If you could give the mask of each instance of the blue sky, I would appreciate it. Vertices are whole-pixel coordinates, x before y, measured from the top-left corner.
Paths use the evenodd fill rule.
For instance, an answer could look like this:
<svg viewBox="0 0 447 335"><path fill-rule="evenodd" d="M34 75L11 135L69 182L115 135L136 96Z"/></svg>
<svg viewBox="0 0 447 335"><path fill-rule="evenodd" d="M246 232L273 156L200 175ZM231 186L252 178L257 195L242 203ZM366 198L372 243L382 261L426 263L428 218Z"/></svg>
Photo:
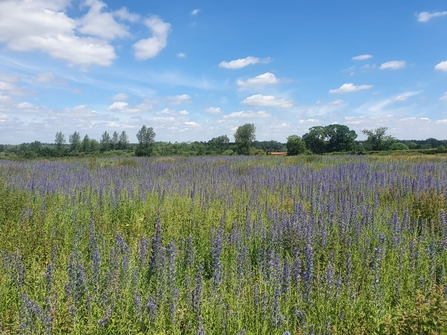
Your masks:
<svg viewBox="0 0 447 335"><path fill-rule="evenodd" d="M310 127L335 123L348 125L363 139L362 128L388 127L388 133L400 139L447 138L447 3L443 1L321 1L179 1L163 0L131 2L104 0L0 0L0 142L13 144L32 141L53 142L56 132L62 131L67 137L75 131L99 140L102 133L126 130L132 143L137 141L135 135L142 125L153 127L159 141L204 141L226 134L232 139L237 127L246 123L255 123L257 140L275 140L283 142L292 134L303 135Z"/></svg>

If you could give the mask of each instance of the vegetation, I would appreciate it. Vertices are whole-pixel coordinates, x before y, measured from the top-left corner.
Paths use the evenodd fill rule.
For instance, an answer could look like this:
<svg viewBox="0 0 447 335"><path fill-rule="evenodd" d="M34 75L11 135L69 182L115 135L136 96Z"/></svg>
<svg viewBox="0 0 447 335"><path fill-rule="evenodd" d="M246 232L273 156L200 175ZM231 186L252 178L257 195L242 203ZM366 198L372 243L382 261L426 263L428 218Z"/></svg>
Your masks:
<svg viewBox="0 0 447 335"><path fill-rule="evenodd" d="M287 138L287 142L286 146L287 150L287 155L292 156L301 154L305 153L306 149L306 145L298 135L292 135Z"/></svg>
<svg viewBox="0 0 447 335"><path fill-rule="evenodd" d="M235 134L235 142L231 142L227 135L222 135L205 142L196 141L192 142L155 142L155 133L152 127L143 126L137 134L138 144L129 143L129 138L124 130L120 134L115 130L111 136L106 130L102 135L99 142L85 134L82 140L80 133L76 132L69 136L69 145L66 144L65 135L61 132L56 133L54 144L47 144L37 141L15 145L0 145L0 158L17 159L56 158L65 157L115 157L144 156L202 156L221 155L228 156L236 154L243 155L262 155L277 151L288 151L288 155L305 154L373 154L388 155L397 153L401 154L405 150L407 155L447 153L447 140L442 141L431 138L425 140L399 141L393 137L386 134L387 128L381 128L370 130L366 129L362 131L368 137L363 141L356 141L357 134L347 126L335 124L310 128L308 133L304 134L301 142L297 142L298 135L292 135L287 138L287 144L276 141L256 141L255 128L254 124L246 124L239 127ZM302 141L305 147L303 151Z"/></svg>
<svg viewBox="0 0 447 335"><path fill-rule="evenodd" d="M234 135L235 140L236 152L240 155L249 155L253 144L253 142L256 138L255 133L256 129L254 125L248 123L238 127Z"/></svg>
<svg viewBox="0 0 447 335"><path fill-rule="evenodd" d="M324 334L443 334L447 332L447 161L441 157L301 156L290 157L191 157L98 159L94 158L57 161L0 162L0 329L3 334Z"/></svg>

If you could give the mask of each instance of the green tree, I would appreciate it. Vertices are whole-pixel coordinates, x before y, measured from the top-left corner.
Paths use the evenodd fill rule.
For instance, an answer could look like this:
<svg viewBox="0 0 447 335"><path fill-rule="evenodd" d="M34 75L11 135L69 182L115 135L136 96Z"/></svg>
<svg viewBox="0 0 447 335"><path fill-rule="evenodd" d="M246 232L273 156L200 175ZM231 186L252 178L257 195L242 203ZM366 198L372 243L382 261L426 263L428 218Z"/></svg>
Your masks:
<svg viewBox="0 0 447 335"><path fill-rule="evenodd" d="M228 149L229 145L229 139L227 135L222 135L211 139L208 143L209 148L214 152L218 153L219 154L223 153L224 151Z"/></svg>
<svg viewBox="0 0 447 335"><path fill-rule="evenodd" d="M55 136L55 143L58 151L60 151L62 150L64 145L66 142L65 135L61 132L57 132Z"/></svg>
<svg viewBox="0 0 447 335"><path fill-rule="evenodd" d="M249 155L251 147L253 142L256 138L255 134L256 128L253 124L248 123L238 127L234 135L236 148L236 152L241 155Z"/></svg>
<svg viewBox="0 0 447 335"><path fill-rule="evenodd" d="M125 131L122 131L119 137L118 144L118 146L120 150L126 150L128 148L129 144L128 136L127 135Z"/></svg>
<svg viewBox="0 0 447 335"><path fill-rule="evenodd" d="M344 125L336 124L332 124L325 127L326 136L327 140L326 151L329 152L349 152L354 151L355 147L355 139L357 138L357 134L354 130L350 130L348 126Z"/></svg>
<svg viewBox="0 0 447 335"><path fill-rule="evenodd" d="M117 131L114 131L114 132L111 138L111 146L112 150L116 150L118 149L119 139L119 135Z"/></svg>
<svg viewBox="0 0 447 335"><path fill-rule="evenodd" d="M298 135L292 135L287 138L286 149L287 147L287 155L289 156L303 154L306 150L306 145Z"/></svg>
<svg viewBox="0 0 447 335"><path fill-rule="evenodd" d="M91 139L90 142L90 147L89 151L92 153L98 153L100 150L100 144L97 140L93 139Z"/></svg>
<svg viewBox="0 0 447 335"><path fill-rule="evenodd" d="M139 143L137 147L135 152L137 156L151 156L151 155L153 151L153 145L154 147L156 133L154 131L152 127L147 128L144 124L136 135L137 138Z"/></svg>
<svg viewBox="0 0 447 335"><path fill-rule="evenodd" d="M396 142L392 144L389 148L391 150L409 150L408 146L401 142Z"/></svg>
<svg viewBox="0 0 447 335"><path fill-rule="evenodd" d="M76 131L71 135L69 136L70 150L73 151L79 151L81 147L81 138L80 134Z"/></svg>
<svg viewBox="0 0 447 335"><path fill-rule="evenodd" d="M82 140L81 151L85 153L90 152L91 144L91 142L89 136L86 134Z"/></svg>
<svg viewBox="0 0 447 335"><path fill-rule="evenodd" d="M318 154L322 154L327 151L326 150L327 139L326 134L325 127L321 126L317 126L310 128L308 133L304 134L302 139L305 143L307 149L311 150L313 153Z"/></svg>
<svg viewBox="0 0 447 335"><path fill-rule="evenodd" d="M111 144L111 139L110 135L106 130L102 135L100 142L100 150L102 151L106 151L110 150Z"/></svg>
<svg viewBox="0 0 447 335"><path fill-rule="evenodd" d="M375 151L386 150L396 141L391 135L386 135L387 127L380 127L372 130L366 129L361 130L367 137L364 144L367 149Z"/></svg>

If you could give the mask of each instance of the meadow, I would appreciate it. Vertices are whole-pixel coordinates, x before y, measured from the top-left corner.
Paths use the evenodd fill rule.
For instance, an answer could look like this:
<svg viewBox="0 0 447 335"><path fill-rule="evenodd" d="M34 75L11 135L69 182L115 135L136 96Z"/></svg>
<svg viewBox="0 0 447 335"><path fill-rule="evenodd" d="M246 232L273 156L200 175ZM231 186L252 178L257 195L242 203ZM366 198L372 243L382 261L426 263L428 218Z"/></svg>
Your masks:
<svg viewBox="0 0 447 335"><path fill-rule="evenodd" d="M443 157L306 156L286 157L231 157L87 159L19 162L0 160L0 334L335 334L447 334L447 159Z"/></svg>

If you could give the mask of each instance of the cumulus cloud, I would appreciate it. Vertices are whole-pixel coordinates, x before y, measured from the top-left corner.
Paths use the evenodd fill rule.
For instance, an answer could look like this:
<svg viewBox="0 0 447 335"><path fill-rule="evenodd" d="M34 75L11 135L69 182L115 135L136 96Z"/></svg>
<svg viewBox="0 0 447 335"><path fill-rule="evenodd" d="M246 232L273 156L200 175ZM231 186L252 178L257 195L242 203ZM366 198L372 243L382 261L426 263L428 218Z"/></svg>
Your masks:
<svg viewBox="0 0 447 335"><path fill-rule="evenodd" d="M394 70L398 69L405 68L406 64L406 62L404 61L398 60L400 61L389 61L382 64L381 64L380 68L381 70L390 69Z"/></svg>
<svg viewBox="0 0 447 335"><path fill-rule="evenodd" d="M4 42L9 49L20 52L31 51L38 51L43 52L54 58L67 61L71 64L80 65L82 69L94 64L104 66L111 65L116 56L114 48L107 40L97 36L80 36L76 34L79 22L67 16L65 11L70 4L70 0L59 0L55 1L43 0L30 1L20 0L6 0L0 2L0 42ZM119 34L116 30L112 30L115 35Z"/></svg>
<svg viewBox="0 0 447 335"><path fill-rule="evenodd" d="M171 96L167 97L168 102L173 105L186 104L190 103L191 101L191 97L187 94L183 94L181 95Z"/></svg>
<svg viewBox="0 0 447 335"><path fill-rule="evenodd" d="M242 103L251 106L256 106L261 107L268 106L272 107L289 108L293 107L293 101L290 99L281 98L277 98L274 96L268 96L260 94L257 94L250 96L243 100Z"/></svg>
<svg viewBox="0 0 447 335"><path fill-rule="evenodd" d="M197 15L200 11L200 9L195 9L191 11L190 15L193 16Z"/></svg>
<svg viewBox="0 0 447 335"><path fill-rule="evenodd" d="M447 11L444 11L440 12L422 12L418 14L417 13L417 18L418 22L427 22L431 20L432 18L439 17L447 16Z"/></svg>
<svg viewBox="0 0 447 335"><path fill-rule="evenodd" d="M447 92L445 92L443 96L438 99L442 101L447 101Z"/></svg>
<svg viewBox="0 0 447 335"><path fill-rule="evenodd" d="M330 93L337 94L341 94L354 92L364 90L368 90L372 88L374 86L372 85L363 85L355 86L354 84L350 83L344 83L340 88L336 89L332 89L328 92Z"/></svg>
<svg viewBox="0 0 447 335"><path fill-rule="evenodd" d="M352 60L355 60L360 61L369 59L373 57L372 55L366 54L362 54L364 55L360 55L352 57Z"/></svg>
<svg viewBox="0 0 447 335"><path fill-rule="evenodd" d="M270 62L270 58L261 59L256 57L249 56L249 57L244 58L230 61L230 62L223 61L219 63L219 67L229 69L239 69L247 66L250 65L261 63L268 63Z"/></svg>
<svg viewBox="0 0 447 335"><path fill-rule="evenodd" d="M5 95L4 94L0 92L0 106L5 106L9 105L13 103L13 101L9 96Z"/></svg>
<svg viewBox="0 0 447 335"><path fill-rule="evenodd" d="M447 60L442 62L441 62L436 65L435 68L437 70L443 71L447 72Z"/></svg>
<svg viewBox="0 0 447 335"><path fill-rule="evenodd" d="M263 86L271 84L276 84L280 83L280 80L272 73L268 72L255 77L247 79L246 81L240 80L237 81L237 85L241 87L250 87Z"/></svg>
<svg viewBox="0 0 447 335"><path fill-rule="evenodd" d="M177 54L177 57L181 58L185 58L186 56L186 54L182 52L181 52Z"/></svg>
<svg viewBox="0 0 447 335"><path fill-rule="evenodd" d="M219 107L210 107L206 109L206 112L210 114L217 115L222 113L222 109Z"/></svg>
<svg viewBox="0 0 447 335"><path fill-rule="evenodd" d="M132 13L130 13L126 7L124 7L112 13L112 14L119 19L123 21L134 22L138 22L140 19L140 15Z"/></svg>
<svg viewBox="0 0 447 335"><path fill-rule="evenodd" d="M157 115L162 115L179 116L185 116L189 114L189 112L185 110L183 110L178 112L174 110L168 109L170 108L166 108L161 111L157 112Z"/></svg>
<svg viewBox="0 0 447 335"><path fill-rule="evenodd" d="M124 111L128 107L128 103L124 102L114 102L112 105L107 108L107 110L112 111Z"/></svg>
<svg viewBox="0 0 447 335"><path fill-rule="evenodd" d="M87 0L83 3L90 8L88 13L79 20L79 25L78 31L83 34L94 36L109 40L112 40L116 38L123 38L131 36L128 29L125 25L118 23L114 18L113 13L103 11L107 6L105 3L99 0ZM124 16L124 13L120 14Z"/></svg>
<svg viewBox="0 0 447 335"><path fill-rule="evenodd" d="M26 96L31 94L31 93L28 89L24 87L20 87L13 81L0 81L0 92L4 92L8 94L8 95L17 96Z"/></svg>
<svg viewBox="0 0 447 335"><path fill-rule="evenodd" d="M121 100L127 100L129 97L129 95L124 93L119 93L111 97L112 100L120 101Z"/></svg>
<svg viewBox="0 0 447 335"><path fill-rule="evenodd" d="M171 28L170 24L165 22L155 15L148 17L144 22L145 24L152 32L152 37L146 39L142 39L137 42L133 45L135 53L135 58L139 60L144 60L155 57L159 53L166 47L167 43L167 38Z"/></svg>
<svg viewBox="0 0 447 335"><path fill-rule="evenodd" d="M239 112L235 112L228 114L230 115L224 115L223 118L227 119L238 118L249 119L266 118L271 117L271 114L270 114L265 111L253 112L255 111L237 111Z"/></svg>

